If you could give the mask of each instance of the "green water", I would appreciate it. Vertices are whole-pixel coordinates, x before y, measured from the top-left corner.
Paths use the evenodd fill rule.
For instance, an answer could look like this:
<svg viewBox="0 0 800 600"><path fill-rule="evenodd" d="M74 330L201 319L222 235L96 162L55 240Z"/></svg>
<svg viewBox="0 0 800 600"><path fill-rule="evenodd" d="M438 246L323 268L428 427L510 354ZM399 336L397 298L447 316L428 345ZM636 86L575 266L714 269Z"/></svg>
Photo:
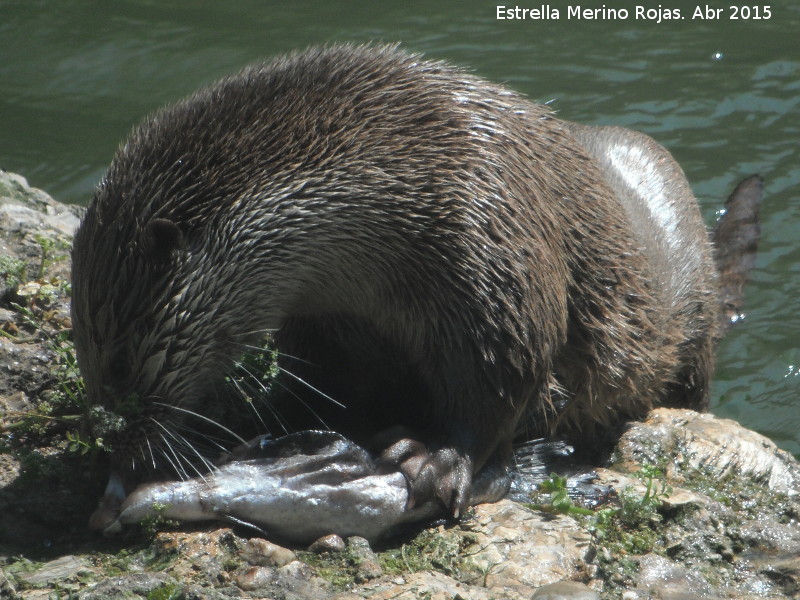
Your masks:
<svg viewBox="0 0 800 600"><path fill-rule="evenodd" d="M496 20L497 4L539 9L541 3L481 2L345 2L211 1L0 1L0 167L21 173L62 201L85 203L122 137L141 116L250 61L314 43L345 40L402 41L406 47L469 66L487 78L502 81L540 101L550 101L565 119L629 126L651 134L668 147L685 169L710 223L735 182L757 171L767 178L762 250L748 295L747 317L722 344L713 399L714 411L768 434L783 448L800 455L800 281L800 249L796 241L800 227L798 144L800 137L800 8L785 1L771 4L771 19L730 21L728 8L714 21L691 19L695 3L665 0L645 6L680 10L685 19L659 22L636 20L632 1L606 0L605 8L631 10L628 20L567 20L567 1L552 0L549 6L560 10L560 20Z"/></svg>

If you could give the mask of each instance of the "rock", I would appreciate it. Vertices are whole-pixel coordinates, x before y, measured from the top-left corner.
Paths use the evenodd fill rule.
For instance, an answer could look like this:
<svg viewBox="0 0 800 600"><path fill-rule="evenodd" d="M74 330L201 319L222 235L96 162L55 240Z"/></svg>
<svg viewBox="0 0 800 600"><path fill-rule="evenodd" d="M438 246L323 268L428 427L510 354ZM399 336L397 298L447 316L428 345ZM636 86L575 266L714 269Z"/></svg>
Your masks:
<svg viewBox="0 0 800 600"><path fill-rule="evenodd" d="M54 581L58 581L72 577L80 573L88 570L90 563L84 558L67 555L46 563L38 569L30 573L26 573L19 576L20 579L31 585L38 585L47 582Z"/></svg>
<svg viewBox="0 0 800 600"><path fill-rule="evenodd" d="M129 600L133 598L153 598L163 590L159 597L170 598L172 592L180 589L180 584L172 578L162 573L140 573L126 576L110 577L90 587L80 595L80 600Z"/></svg>
<svg viewBox="0 0 800 600"><path fill-rule="evenodd" d="M685 410L655 409L643 423L633 423L617 445L615 468L636 472L644 465L663 465L672 489L660 505L660 511L665 517L659 541L666 555L646 554L636 559L639 570L630 580L620 576L617 581L633 593L630 598L693 598L697 597L764 598L795 597L800 589L800 498L799 494L800 464L791 455L778 449L771 441L733 421ZM610 483L619 491L629 487L641 497L645 488L641 480L612 470L598 469L602 482ZM616 578L610 577L606 582L614 584ZM693 582L687 587L678 582Z"/></svg>
<svg viewBox="0 0 800 600"><path fill-rule="evenodd" d="M525 595L534 589L560 580L573 578L584 573L593 554L591 534L569 516L555 516L530 510L509 500L504 500L494 504L487 504L476 507L474 520L465 523L464 528L476 535L474 543L465 549L466 562L474 566L476 571L485 574L480 582L492 589L512 591Z"/></svg>
<svg viewBox="0 0 800 600"><path fill-rule="evenodd" d="M540 587L532 596L532 600L600 600L599 594L584 584L572 581L561 581Z"/></svg>
<svg viewBox="0 0 800 600"><path fill-rule="evenodd" d="M716 597L706 579L702 574L694 570L675 563L664 557L653 554L648 554L641 557L638 561L640 571L636 589L645 597L656 597L662 600L698 600Z"/></svg>
<svg viewBox="0 0 800 600"><path fill-rule="evenodd" d="M268 586L272 581L274 577L274 570L263 567L255 566L247 570L243 573L236 577L236 585L243 590L250 591Z"/></svg>
<svg viewBox="0 0 800 600"><path fill-rule="evenodd" d="M7 579L4 572L0 569L0 599L7 600L18 600L19 598L13 585Z"/></svg>
<svg viewBox="0 0 800 600"><path fill-rule="evenodd" d="M356 591L333 595L332 600L362 600L366 598L370 600L417 600L421 599L440 600L467 599L472 600L491 600L498 597L522 600L524 596L510 595L499 595L491 589L484 588L479 586L466 585L452 578L438 572L421 572L411 574L403 578L402 582L380 580L360 587Z"/></svg>
<svg viewBox="0 0 800 600"><path fill-rule="evenodd" d="M328 598L330 594L324 581L318 578L310 567L298 561L295 561L281 568L257 567L251 567L236 577L236 585L244 591L257 591L257 595L251 597L280 597L289 600L305 600L309 598Z"/></svg>
<svg viewBox="0 0 800 600"><path fill-rule="evenodd" d="M257 538L252 538L246 542L239 554L245 560L250 564L256 566L271 566L282 567L297 559L295 553L288 549L271 543L266 540Z"/></svg>
<svg viewBox="0 0 800 600"><path fill-rule="evenodd" d="M356 582L361 583L375 579L383 575L383 570L379 563L378 559L370 546L369 542L364 538L356 536L352 536L346 539L347 550L353 563L356 565L356 573L355 578Z"/></svg>
<svg viewBox="0 0 800 600"><path fill-rule="evenodd" d="M239 549L245 543L228 528L223 528L210 531L192 532L164 532L158 533L153 544L157 557L168 564L163 570L180 581L188 581L199 571L207 578L215 582L227 580L226 574L234 551Z"/></svg>
<svg viewBox="0 0 800 600"><path fill-rule="evenodd" d="M319 554L327 552L341 552L345 550L346 545L344 540L339 535L331 534L320 538L311 544L308 549L310 551Z"/></svg>
<svg viewBox="0 0 800 600"><path fill-rule="evenodd" d="M45 233L56 232L64 236L71 237L79 224L83 209L76 206L65 205L57 202L41 190L30 187L26 179L19 175L0 170L0 231L27 233L37 231Z"/></svg>
<svg viewBox="0 0 800 600"><path fill-rule="evenodd" d="M72 235L79 222L83 209L60 204L45 193L29 186L23 177L0 170L0 299L3 303L0 326L0 398L23 391L28 397L40 396L51 376L49 366L53 360L52 352L40 334L52 335L69 326L69 304L64 292L70 273L69 251ZM23 315L13 307L11 301L28 311ZM42 321L35 326L31 327L31 318Z"/></svg>
<svg viewBox="0 0 800 600"><path fill-rule="evenodd" d="M704 471L708 477L722 479L731 475L750 479L768 486L772 491L785 493L792 496L800 496L800 464L788 453L779 449L772 441L757 433L749 430L732 420L716 418L711 414L679 409L657 409L652 411L644 422L631 424L617 446L622 464L659 464L666 452L677 460L671 464L675 471L672 476L680 478L680 471Z"/></svg>

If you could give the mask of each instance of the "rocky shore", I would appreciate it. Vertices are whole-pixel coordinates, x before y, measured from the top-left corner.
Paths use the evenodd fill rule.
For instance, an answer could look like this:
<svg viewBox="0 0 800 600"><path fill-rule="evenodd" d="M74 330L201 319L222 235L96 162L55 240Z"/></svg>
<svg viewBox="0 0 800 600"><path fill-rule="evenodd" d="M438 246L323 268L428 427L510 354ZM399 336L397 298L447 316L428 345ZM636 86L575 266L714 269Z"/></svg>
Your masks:
<svg viewBox="0 0 800 600"><path fill-rule="evenodd" d="M0 171L0 599L205 599L318 598L343 600L405 598L455 599L589 599L800 598L800 463L764 437L732 421L690 411L657 409L644 422L630 424L608 465L596 465L600 483L611 486L617 493L598 511L580 510L561 494L557 478L528 505L508 500L478 507L459 524L441 524L371 549L364 539L327 537L306 548L286 548L237 528L180 525L156 521L119 538L105 539L90 533L85 525L102 491L103 477L95 466L102 451L81 428L82 390L71 349L69 309L69 247L81 210L57 202L16 175Z"/></svg>

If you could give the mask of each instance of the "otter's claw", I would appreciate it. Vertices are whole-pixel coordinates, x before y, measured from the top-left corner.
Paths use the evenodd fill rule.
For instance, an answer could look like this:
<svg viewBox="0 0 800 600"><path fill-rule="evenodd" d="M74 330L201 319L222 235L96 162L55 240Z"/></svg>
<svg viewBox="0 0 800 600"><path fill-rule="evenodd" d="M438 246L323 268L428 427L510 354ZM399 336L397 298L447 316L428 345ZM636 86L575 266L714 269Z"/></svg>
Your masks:
<svg viewBox="0 0 800 600"><path fill-rule="evenodd" d="M457 519L461 517L470 504L472 481L472 461L452 448L439 449L426 459L416 478L411 483L410 502L415 502L419 499L424 500L434 495L442 501L453 518Z"/></svg>
<svg viewBox="0 0 800 600"><path fill-rule="evenodd" d="M409 496L407 509L437 498L443 503L452 517L457 519L461 517L470 504L472 480L472 460L454 448L444 448L431 452L419 441L404 437L389 445L382 453L378 462L381 470L398 470L403 473L409 485Z"/></svg>

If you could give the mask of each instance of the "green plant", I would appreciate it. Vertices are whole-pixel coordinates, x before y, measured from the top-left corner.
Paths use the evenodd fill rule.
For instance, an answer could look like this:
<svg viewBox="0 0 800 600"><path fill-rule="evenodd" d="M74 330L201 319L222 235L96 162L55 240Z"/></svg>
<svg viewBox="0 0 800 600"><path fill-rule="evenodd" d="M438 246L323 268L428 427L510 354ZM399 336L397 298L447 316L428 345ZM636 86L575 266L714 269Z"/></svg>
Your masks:
<svg viewBox="0 0 800 600"><path fill-rule="evenodd" d="M147 600L176 600L181 597L182 591L181 587L175 584L163 584L162 586L151 591L147 595Z"/></svg>
<svg viewBox="0 0 800 600"><path fill-rule="evenodd" d="M18 315L21 323L48 338L48 346L54 355L51 363L52 385L42 392L33 408L23 413L6 413L0 426L0 431L18 431L41 437L56 432L66 432L66 446L68 451L84 454L104 448L102 438L91 438L80 430L86 411L85 386L80 374L69 329L54 330L45 327L43 317L35 302L29 300L26 305L12 304Z"/></svg>
<svg viewBox="0 0 800 600"><path fill-rule="evenodd" d="M449 575L457 575L462 569L463 550L475 543L476 537L472 533L445 535L437 531L428 530L422 532L409 542L404 544L399 548L390 549L377 555L384 571L388 574L399 574L430 570L434 570Z"/></svg>
<svg viewBox="0 0 800 600"><path fill-rule="evenodd" d="M177 521L166 518L166 512L170 505L162 503L156 502L153 505L153 515L142 520L140 523L141 528L149 538L154 539L159 531L166 529L175 529L180 525Z"/></svg>
<svg viewBox="0 0 800 600"><path fill-rule="evenodd" d="M26 280L26 266L25 261L6 255L0 256L0 287L5 288L10 288L18 286Z"/></svg>
<svg viewBox="0 0 800 600"><path fill-rule="evenodd" d="M37 279L41 279L44 275L47 268L54 262L65 258L66 254L55 255L54 251L58 249L65 251L69 248L69 244L65 240L36 234L34 238L40 248L41 252L40 262L37 272Z"/></svg>
<svg viewBox="0 0 800 600"><path fill-rule="evenodd" d="M546 495L546 502L537 502L526 504L529 508L555 514L566 514L574 516L581 515L586 516L595 514L593 510L577 506L569 496L567 485L567 479L552 472L548 478L539 484L537 492L537 498Z"/></svg>
<svg viewBox="0 0 800 600"><path fill-rule="evenodd" d="M57 582L54 586L53 593L49 594L48 597L49 600L72 600L78 597L74 595L73 590L66 590L66 595L62 595L65 593L61 588Z"/></svg>
<svg viewBox="0 0 800 600"><path fill-rule="evenodd" d="M672 492L672 488L667 483L661 470L652 465L644 464L636 475L645 485L645 493L641 497L629 489L624 489L620 495L622 502L619 515L622 522L632 525L650 521L661 521L661 516L658 510Z"/></svg>
<svg viewBox="0 0 800 600"><path fill-rule="evenodd" d="M18 313L24 325L35 330L40 330L42 325L40 320L30 307L11 302L10 306Z"/></svg>
<svg viewBox="0 0 800 600"><path fill-rule="evenodd" d="M252 402L255 396L265 397L270 395L273 390L274 383L279 373L279 368L277 363L278 352L271 344L269 339L265 339L260 346L252 348L250 352L243 355L235 364L234 371L225 379L238 390L245 401Z"/></svg>
<svg viewBox="0 0 800 600"><path fill-rule="evenodd" d="M644 495L630 487L623 489L619 494L619 506L592 510L575 505L568 494L566 478L561 477L554 473L546 480L540 484L536 494L539 501L526 505L530 508L554 514L565 514L583 520L597 542L614 550L613 554L621 555L646 553L653 550L659 536L652 526L662 520L659 510L664 501L672 492L661 471L653 465L644 465L636 475L645 485Z"/></svg>
<svg viewBox="0 0 800 600"><path fill-rule="evenodd" d="M78 431L69 431L66 433L67 445L67 450L72 453L77 453L81 455L93 454L104 449L103 441L101 437L85 439Z"/></svg>
<svg viewBox="0 0 800 600"><path fill-rule="evenodd" d="M619 493L619 507L603 509L596 512L589 522L588 527L595 537L596 542L609 549L614 556L624 556L628 554L642 554L658 550L659 534L655 526L663 520L659 511L664 501L672 492L672 488L667 483L660 469L652 465L643 465L637 476L645 485L645 493L641 494L631 487L627 487Z"/></svg>
<svg viewBox="0 0 800 600"><path fill-rule="evenodd" d="M70 337L70 331L63 330L56 333L51 342L51 347L56 356L56 365L54 371L57 381L57 398L63 406L75 408L81 410L85 409L85 386L79 370L73 343Z"/></svg>

